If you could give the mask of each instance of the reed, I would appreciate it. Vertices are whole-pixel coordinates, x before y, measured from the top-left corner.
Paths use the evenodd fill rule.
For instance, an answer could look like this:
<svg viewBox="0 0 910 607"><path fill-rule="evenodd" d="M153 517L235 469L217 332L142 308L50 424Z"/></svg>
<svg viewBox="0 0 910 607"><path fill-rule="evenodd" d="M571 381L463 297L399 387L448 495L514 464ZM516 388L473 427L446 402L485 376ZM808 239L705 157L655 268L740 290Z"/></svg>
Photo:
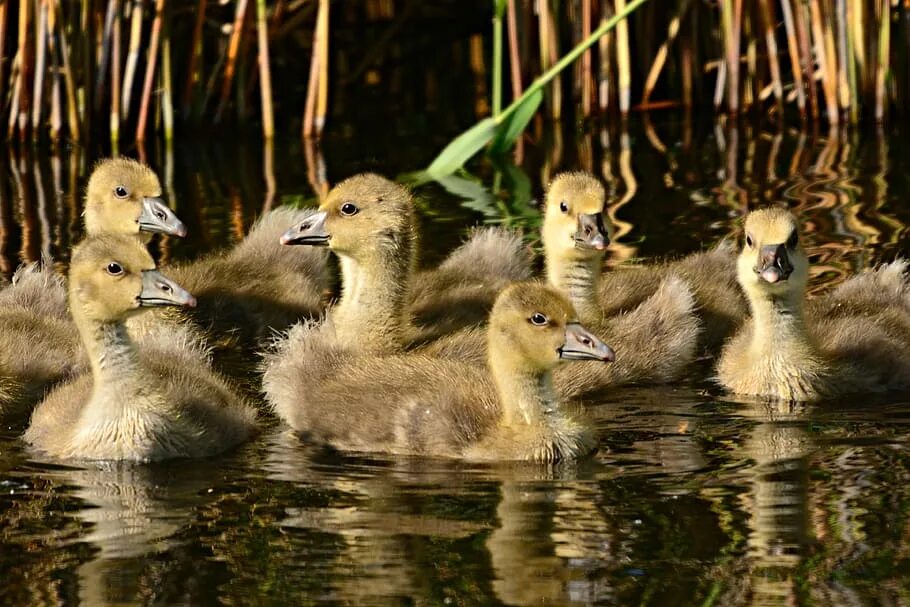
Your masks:
<svg viewBox="0 0 910 607"><path fill-rule="evenodd" d="M402 57L403 22L438 18L439 11L485 11L473 24L493 23L494 27L467 31L460 40L438 41L452 46L453 55L482 52L485 98L474 107L495 116L524 95L532 77L560 63L561 56L634 2L627 0L475 0L428 6L401 1L345 3L322 0L234 0L179 3L160 0L108 0L78 3L55 0L0 0L0 114L10 138L82 140L89 136L140 140L258 118L264 138L273 137L277 120L304 115L303 132L318 137L332 118L350 108L335 98L337 84L374 76L370 70L385 56ZM867 119L882 121L906 105L910 87L910 39L905 30L907 4L889 0L726 0L714 2L665 0L645 3L598 38L579 57L579 64L542 87L547 117L584 118L599 112L618 117L640 108L716 106L717 112L763 114L836 124ZM348 31L371 22L384 23L379 35L362 38ZM438 74L427 74L427 89L440 90ZM351 41L364 47L352 54ZM381 86L397 86L387 77Z"/></svg>

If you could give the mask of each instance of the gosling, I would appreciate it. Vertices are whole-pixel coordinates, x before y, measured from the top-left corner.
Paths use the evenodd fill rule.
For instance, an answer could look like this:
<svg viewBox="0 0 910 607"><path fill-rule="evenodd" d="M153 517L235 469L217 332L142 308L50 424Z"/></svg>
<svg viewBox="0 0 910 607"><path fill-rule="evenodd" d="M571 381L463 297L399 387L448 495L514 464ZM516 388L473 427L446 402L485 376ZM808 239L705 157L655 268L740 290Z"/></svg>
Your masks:
<svg viewBox="0 0 910 607"><path fill-rule="evenodd" d="M593 451L597 444L591 427L574 409L559 399L553 386L553 370L561 360L594 360L603 363L615 359L612 350L579 324L571 303L556 290L536 283L517 283L503 290L494 303L487 330L489 368L417 354L384 357L378 364L370 355L352 355L353 344L339 343L319 325L300 325L292 330L301 334L295 343L310 347L317 357L304 350L292 361L269 368L264 378L265 392L275 412L306 440L344 450L404 454L483 461L520 460L549 463L576 459Z"/></svg>
<svg viewBox="0 0 910 607"><path fill-rule="evenodd" d="M228 384L211 370L205 351L189 334L169 327L134 343L126 329L125 320L152 306L195 306L195 298L176 283L158 272L150 255L136 238L122 235L91 236L73 250L69 276L69 299L73 317L90 359L91 372L54 388L35 410L23 439L49 456L68 459L155 461L173 458L209 456L241 444L256 428L256 410L235 396Z"/></svg>

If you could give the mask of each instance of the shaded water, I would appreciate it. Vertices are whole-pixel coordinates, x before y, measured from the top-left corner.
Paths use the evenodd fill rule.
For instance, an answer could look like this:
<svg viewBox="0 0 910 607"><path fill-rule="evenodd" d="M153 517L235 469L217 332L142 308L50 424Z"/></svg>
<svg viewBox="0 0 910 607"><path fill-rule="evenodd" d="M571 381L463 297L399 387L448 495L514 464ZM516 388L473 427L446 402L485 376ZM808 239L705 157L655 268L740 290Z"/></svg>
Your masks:
<svg viewBox="0 0 910 607"><path fill-rule="evenodd" d="M907 604L910 567L910 396L860 397L810 406L772 407L727 399L706 380L711 368L707 362L679 386L615 391L590 407L601 434L601 449L591 460L555 468L471 465L431 460L342 456L304 445L272 421L257 440L221 458L143 466L111 464L59 465L28 454L11 428L0 434L0 604L117 603L582 604ZM812 289L821 292L854 271L894 257L907 249L909 153L900 132L804 133L727 125L633 122L627 132L601 131L595 124L581 133L542 132L519 165L474 166L476 175L418 188L424 263L433 263L459 242L469 225L485 220L527 227L532 245L537 214L529 201L557 170L585 168L605 177L620 235L616 259L691 252L734 234L745 206L786 199L799 210L814 265ZM282 202L304 203L331 182L368 167L393 175L425 165L431 151L414 134L363 143L338 135L319 150L279 143L269 158L257 144L187 145L148 159L167 179L170 199L190 228L190 239L155 244L163 260L190 258L236 241L264 207ZM0 269L8 275L20 260L48 255L64 266L69 245L79 237L79 194L89 160L77 154L36 153L0 159ZM447 190L471 194L464 203Z"/></svg>

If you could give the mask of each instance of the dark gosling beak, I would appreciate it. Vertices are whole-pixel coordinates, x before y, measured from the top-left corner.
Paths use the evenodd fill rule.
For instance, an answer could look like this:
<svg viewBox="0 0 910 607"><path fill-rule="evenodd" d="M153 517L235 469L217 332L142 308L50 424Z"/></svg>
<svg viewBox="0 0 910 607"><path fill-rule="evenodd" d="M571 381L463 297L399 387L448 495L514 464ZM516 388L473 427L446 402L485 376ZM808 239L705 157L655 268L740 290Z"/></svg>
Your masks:
<svg viewBox="0 0 910 607"><path fill-rule="evenodd" d="M766 245L761 248L759 256L759 262L755 270L759 275L761 279L768 283L773 284L783 280L787 280L794 269L788 257L786 246L782 244L775 245Z"/></svg>
<svg viewBox="0 0 910 607"><path fill-rule="evenodd" d="M561 360L594 360L612 363L615 359L615 352L607 345L578 323L570 323L566 326L565 337L565 344L559 351Z"/></svg>
<svg viewBox="0 0 910 607"><path fill-rule="evenodd" d="M582 248L591 248L599 251L605 250L610 241L608 233L604 225L603 218L601 213L594 214L579 214L577 221L577 229L574 238L577 247Z"/></svg>
<svg viewBox="0 0 910 607"><path fill-rule="evenodd" d="M184 224L176 215L160 198L152 197L143 198L142 211L138 219L140 230L155 233L161 233L181 237L186 236L186 228Z"/></svg>
<svg viewBox="0 0 910 607"><path fill-rule="evenodd" d="M170 306L180 306L195 307L197 303L195 297L172 280L166 277L156 270L144 270L142 274L142 289L138 299L140 306L145 307Z"/></svg>
<svg viewBox="0 0 910 607"><path fill-rule="evenodd" d="M306 219L291 228L281 236L280 241L282 245L298 245L327 246L331 236L325 231L325 222L328 215L324 212L319 212L310 216Z"/></svg>

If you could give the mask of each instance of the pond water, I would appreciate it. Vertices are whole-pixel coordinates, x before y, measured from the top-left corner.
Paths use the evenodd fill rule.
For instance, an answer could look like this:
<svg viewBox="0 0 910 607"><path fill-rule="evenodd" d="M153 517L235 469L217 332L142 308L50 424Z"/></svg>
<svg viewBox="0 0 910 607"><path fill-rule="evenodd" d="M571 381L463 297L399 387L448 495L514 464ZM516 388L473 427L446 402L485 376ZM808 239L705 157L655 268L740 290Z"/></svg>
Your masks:
<svg viewBox="0 0 910 607"><path fill-rule="evenodd" d="M687 381L672 386L612 391L590 407L601 435L599 452L590 460L558 467L469 465L435 460L338 455L303 444L273 420L257 439L220 458L153 465L50 463L26 451L15 427L0 430L0 603L328 604L618 604L679 605L908 604L910 595L910 395L859 397L809 406L769 406L729 399L709 383L710 361L703 361ZM624 131L591 124L577 131L539 130L525 143L521 162L472 166L473 175L418 187L424 264L436 263L477 222L501 222L525 228L533 246L541 185L559 170L585 168L605 178L620 233L613 260L684 254L735 235L746 207L786 199L803 219L813 266L812 292L825 291L852 272L901 255L908 245L910 150L899 129L809 133L770 126L689 123L657 117L633 120ZM443 138L412 132L361 142L341 131L318 148L280 141L271 152L255 142L183 143L148 159L166 178L169 197L192 233L187 240L154 243L162 260L187 259L237 241L265 206L313 201L317 191L359 170L374 169L393 176L424 166ZM7 276L21 260L47 255L64 267L69 246L79 235L80 191L92 157L68 150L13 152L0 161L0 268Z"/></svg>

